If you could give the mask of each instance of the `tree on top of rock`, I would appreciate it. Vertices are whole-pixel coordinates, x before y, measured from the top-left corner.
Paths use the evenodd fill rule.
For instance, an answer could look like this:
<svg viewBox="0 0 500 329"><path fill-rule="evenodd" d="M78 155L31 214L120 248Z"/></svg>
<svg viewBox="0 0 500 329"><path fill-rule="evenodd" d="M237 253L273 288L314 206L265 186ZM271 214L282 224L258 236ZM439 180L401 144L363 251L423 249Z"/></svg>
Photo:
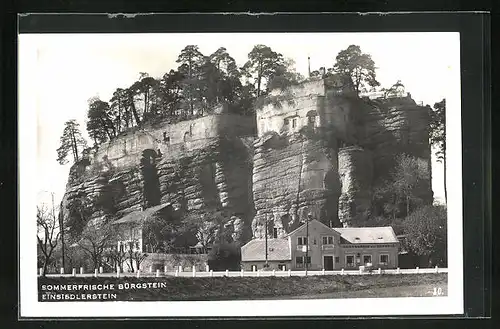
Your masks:
<svg viewBox="0 0 500 329"><path fill-rule="evenodd" d="M283 70L285 63L283 55L274 51L270 47L263 45L256 45L248 55L248 60L241 69L243 73L248 79L252 78L256 87L257 97L259 97L263 92L264 79L266 83L268 83Z"/></svg>
<svg viewBox="0 0 500 329"><path fill-rule="evenodd" d="M104 142L108 139L110 140L116 136L116 128L114 122L116 115L117 114L113 113L108 103L103 101L96 97L89 99L89 107L87 115L88 119L87 124L87 130L89 134L90 138L92 138L94 142L94 145L98 145Z"/></svg>
<svg viewBox="0 0 500 329"><path fill-rule="evenodd" d="M60 145L57 151L58 156L57 160L62 166L68 162L67 158L71 152L75 163L79 161L81 152L88 146L85 140L82 136L80 131L79 124L74 120L70 120L65 123L65 127L62 135L60 138Z"/></svg>
<svg viewBox="0 0 500 329"><path fill-rule="evenodd" d="M185 77L182 83L183 87L183 94L188 103L190 115L194 115L194 108L195 102L200 100L201 97L200 92L201 68L206 61L205 57L199 50L198 46L194 45L188 45L180 53L176 62L180 64L178 71Z"/></svg>
<svg viewBox="0 0 500 329"><path fill-rule="evenodd" d="M336 62L334 66L334 71L339 74L347 78L351 86L359 96L360 91L365 91L369 89L368 87L373 88L381 84L376 79L376 68L374 62L369 54L362 53L360 47L356 45L350 45L347 49L340 51L336 58Z"/></svg>
<svg viewBox="0 0 500 329"><path fill-rule="evenodd" d="M444 185L445 201L447 201L446 178L446 101L444 98L443 100L434 104L434 109L431 114L430 131L430 143L437 149L435 154L439 162L443 162L444 172Z"/></svg>

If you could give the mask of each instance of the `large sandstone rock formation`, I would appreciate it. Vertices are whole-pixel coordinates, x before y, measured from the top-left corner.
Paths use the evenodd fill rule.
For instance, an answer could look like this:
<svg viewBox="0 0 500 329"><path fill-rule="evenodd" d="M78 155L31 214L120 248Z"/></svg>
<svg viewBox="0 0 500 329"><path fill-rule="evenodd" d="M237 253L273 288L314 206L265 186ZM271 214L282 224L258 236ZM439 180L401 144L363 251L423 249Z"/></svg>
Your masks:
<svg viewBox="0 0 500 329"><path fill-rule="evenodd" d="M63 216L69 217L68 208L83 197L93 202L91 218L106 216L118 218L132 211L162 203L171 203L182 212L219 208L225 209L234 219L234 236L240 239L248 239L250 235L250 224L253 217L253 203L251 186L254 124L252 119L233 115L224 114L206 117L174 125L150 127L124 135L102 146L91 158L74 165L71 170L66 192L62 202Z"/></svg>
<svg viewBox="0 0 500 329"><path fill-rule="evenodd" d="M62 202L63 216L67 218L72 204L85 197L93 201L91 218L109 217L118 218L134 210L169 202L183 212L197 210L201 212L215 208L224 208L231 217L232 237L243 244L253 236L263 236L266 225L269 235L283 236L295 228L310 213L329 226L356 226L370 216L373 188L390 179L397 155L405 153L419 159L421 163L427 164L430 179L422 181L419 192L421 199L431 202L430 167L431 154L428 138L428 110L416 104L409 96L382 100L361 99L349 92L325 80L311 80L285 91L274 91L256 109L256 118L251 118L228 114L217 114L175 124L162 123L129 131L102 146L87 158L74 165L71 170L66 193Z"/></svg>

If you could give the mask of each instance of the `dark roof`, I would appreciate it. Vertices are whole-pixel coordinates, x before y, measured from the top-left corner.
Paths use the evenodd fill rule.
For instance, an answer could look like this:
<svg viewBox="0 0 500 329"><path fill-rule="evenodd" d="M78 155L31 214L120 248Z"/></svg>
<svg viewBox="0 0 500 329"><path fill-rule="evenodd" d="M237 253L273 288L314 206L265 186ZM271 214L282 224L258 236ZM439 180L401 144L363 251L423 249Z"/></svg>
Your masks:
<svg viewBox="0 0 500 329"><path fill-rule="evenodd" d="M268 245L268 261L280 261L291 260L291 248L290 244L289 239L277 238L279 239L268 239L267 243ZM243 246L241 248L241 257L242 261L265 261L265 239L253 239Z"/></svg>
<svg viewBox="0 0 500 329"><path fill-rule="evenodd" d="M392 228L393 227L358 227L356 228L334 228L334 230L338 231L344 239L350 243L368 243L372 244L377 243L395 243L399 242Z"/></svg>
<svg viewBox="0 0 500 329"><path fill-rule="evenodd" d="M152 216L157 212L171 205L170 203L166 203L168 204L163 204L156 206L151 207L146 209L142 211L138 210L139 211L134 211L117 220L112 223L115 224L137 223L141 223L148 219Z"/></svg>

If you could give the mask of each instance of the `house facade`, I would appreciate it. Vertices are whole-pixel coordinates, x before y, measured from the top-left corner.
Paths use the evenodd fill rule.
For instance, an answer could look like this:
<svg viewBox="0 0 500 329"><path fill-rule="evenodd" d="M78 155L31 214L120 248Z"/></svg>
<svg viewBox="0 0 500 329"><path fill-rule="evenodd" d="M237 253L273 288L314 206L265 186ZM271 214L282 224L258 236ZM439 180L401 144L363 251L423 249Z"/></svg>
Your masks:
<svg viewBox="0 0 500 329"><path fill-rule="evenodd" d="M391 227L331 228L316 220L311 220L306 224L304 224L284 237L267 239L267 262L270 269L283 270L305 270L307 265L307 270L350 270L357 269L361 266L372 266L376 268L398 268L398 240ZM266 262L266 239L253 239L241 248L242 262L242 268L249 271L263 269Z"/></svg>

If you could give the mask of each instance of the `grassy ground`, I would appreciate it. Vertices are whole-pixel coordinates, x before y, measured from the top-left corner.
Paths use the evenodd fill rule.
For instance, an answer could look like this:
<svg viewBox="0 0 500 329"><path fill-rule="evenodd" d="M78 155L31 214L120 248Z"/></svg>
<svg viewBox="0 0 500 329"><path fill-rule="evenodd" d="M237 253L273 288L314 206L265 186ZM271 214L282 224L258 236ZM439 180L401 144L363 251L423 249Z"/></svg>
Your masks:
<svg viewBox="0 0 500 329"><path fill-rule="evenodd" d="M157 278L96 278L92 277L80 278L39 278L39 288L43 285L68 284L114 284L115 289L104 291L65 291L64 293L80 294L85 293L113 293L117 296L115 300L142 301L201 300L258 299L268 299L281 298L285 299L304 298L340 298L432 296L434 287L441 287L444 296L447 292L447 273L438 274L373 275L353 276L328 275L324 276L296 277L243 277L185 278L179 277ZM158 287L127 289L118 289L118 284L146 284L155 282L163 286ZM42 300L42 295L48 292L39 290L39 300Z"/></svg>

